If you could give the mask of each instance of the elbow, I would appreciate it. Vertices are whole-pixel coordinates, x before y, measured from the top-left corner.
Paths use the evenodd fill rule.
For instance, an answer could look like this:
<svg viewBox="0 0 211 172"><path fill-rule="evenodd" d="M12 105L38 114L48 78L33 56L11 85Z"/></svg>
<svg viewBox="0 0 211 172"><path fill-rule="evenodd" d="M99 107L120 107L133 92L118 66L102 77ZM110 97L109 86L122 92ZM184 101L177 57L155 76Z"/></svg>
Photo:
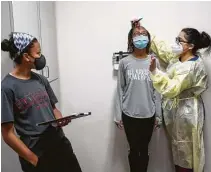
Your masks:
<svg viewBox="0 0 211 172"><path fill-rule="evenodd" d="M8 138L10 138L9 135L11 134L4 132L2 132L2 137L5 143L8 144L10 139Z"/></svg>
<svg viewBox="0 0 211 172"><path fill-rule="evenodd" d="M1 126L2 132L2 137L4 141L4 142L8 144L9 143L11 139L10 138L14 135L15 135L13 126L10 124L2 124L2 128Z"/></svg>
<svg viewBox="0 0 211 172"><path fill-rule="evenodd" d="M2 133L2 137L4 141L7 145L11 147L11 146L13 143L14 136L16 136L14 132L9 132L7 133Z"/></svg>

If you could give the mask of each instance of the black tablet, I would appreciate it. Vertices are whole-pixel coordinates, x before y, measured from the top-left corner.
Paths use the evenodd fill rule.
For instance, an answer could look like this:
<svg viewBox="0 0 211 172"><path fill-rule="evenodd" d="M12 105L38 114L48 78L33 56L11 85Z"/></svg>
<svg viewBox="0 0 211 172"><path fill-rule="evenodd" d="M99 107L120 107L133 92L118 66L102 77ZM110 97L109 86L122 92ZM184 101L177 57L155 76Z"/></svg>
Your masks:
<svg viewBox="0 0 211 172"><path fill-rule="evenodd" d="M59 122L64 120L65 119L72 119L70 120L75 119L88 116L91 115L91 112L86 112L88 113L81 113L77 114L64 117L59 119L51 120L49 121L36 124L37 126L46 125Z"/></svg>

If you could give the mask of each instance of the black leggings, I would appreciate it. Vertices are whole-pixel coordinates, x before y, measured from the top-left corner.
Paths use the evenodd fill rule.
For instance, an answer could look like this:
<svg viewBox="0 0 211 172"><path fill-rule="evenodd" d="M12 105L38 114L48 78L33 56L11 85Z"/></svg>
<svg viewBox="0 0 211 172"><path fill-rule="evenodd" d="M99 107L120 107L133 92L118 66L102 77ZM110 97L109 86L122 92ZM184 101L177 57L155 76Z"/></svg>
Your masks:
<svg viewBox="0 0 211 172"><path fill-rule="evenodd" d="M129 158L130 172L147 172L148 163L149 159L148 150L148 146L152 135L155 117L141 119L139 118L133 118L128 116L123 113L122 114L122 118L125 131L128 142L129 143L130 151L128 158Z"/></svg>
<svg viewBox="0 0 211 172"><path fill-rule="evenodd" d="M37 144L32 148L32 150L35 154L40 155L38 163L36 167L21 158L20 157L20 161L22 168L23 172L69 172L67 171L76 172L81 172L81 169L77 159L74 153L70 142L64 135L62 129L51 127L49 127L44 133L41 137Z"/></svg>

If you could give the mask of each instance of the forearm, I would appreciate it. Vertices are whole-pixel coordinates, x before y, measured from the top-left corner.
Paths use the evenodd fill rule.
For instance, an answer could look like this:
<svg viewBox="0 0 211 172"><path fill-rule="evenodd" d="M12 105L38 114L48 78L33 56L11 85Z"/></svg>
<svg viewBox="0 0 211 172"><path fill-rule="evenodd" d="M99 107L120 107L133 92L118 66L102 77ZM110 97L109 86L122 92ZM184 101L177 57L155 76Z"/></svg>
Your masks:
<svg viewBox="0 0 211 172"><path fill-rule="evenodd" d="M161 94L159 94L154 88L154 98L155 108L156 114L155 112L156 117L161 117L162 112L161 108L162 109L161 105L162 103Z"/></svg>
<svg viewBox="0 0 211 172"><path fill-rule="evenodd" d="M10 132L2 134L3 136L4 141L21 157L25 159L27 161L35 165L36 165L37 157L21 140L16 136L14 132Z"/></svg>
<svg viewBox="0 0 211 172"><path fill-rule="evenodd" d="M53 112L56 119L59 119L63 117L60 111L55 107L54 106Z"/></svg>

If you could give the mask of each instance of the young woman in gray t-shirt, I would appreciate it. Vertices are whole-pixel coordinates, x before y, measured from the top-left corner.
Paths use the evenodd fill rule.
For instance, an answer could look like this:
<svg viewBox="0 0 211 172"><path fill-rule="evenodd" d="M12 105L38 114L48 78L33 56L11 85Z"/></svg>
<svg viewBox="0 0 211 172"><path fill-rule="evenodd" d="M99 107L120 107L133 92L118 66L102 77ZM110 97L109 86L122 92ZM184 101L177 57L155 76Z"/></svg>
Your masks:
<svg viewBox="0 0 211 172"><path fill-rule="evenodd" d="M2 135L4 140L19 156L22 169L25 172L64 172L68 171L81 172L80 166L74 153L71 144L64 134L61 128L69 123L69 120L61 121L56 128L50 125L46 126L38 126L35 124L61 118L62 115L55 105L58 101L47 79L46 78L31 71L31 69L35 69L40 70L44 68L46 63L45 57L41 53L40 44L36 38L26 33L15 33L15 32L10 35L10 40L4 39L1 44L1 49L10 53L10 58L15 62L15 66L11 73L6 76L2 81L1 98L1 121ZM15 135L14 128L19 136Z"/></svg>

